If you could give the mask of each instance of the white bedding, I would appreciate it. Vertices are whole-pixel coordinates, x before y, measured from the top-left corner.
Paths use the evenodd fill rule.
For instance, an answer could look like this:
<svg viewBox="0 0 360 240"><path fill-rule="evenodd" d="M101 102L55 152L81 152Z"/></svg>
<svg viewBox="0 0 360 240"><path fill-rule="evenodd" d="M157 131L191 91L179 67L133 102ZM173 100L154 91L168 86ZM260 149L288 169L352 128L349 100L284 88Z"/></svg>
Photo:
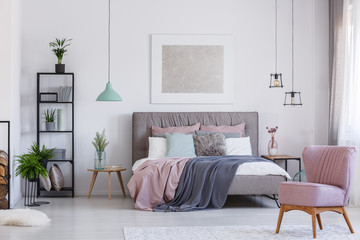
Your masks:
<svg viewBox="0 0 360 240"><path fill-rule="evenodd" d="M287 172L276 164L269 162L252 162L250 163L245 163L239 166L237 170L236 175L279 175L289 178L287 179L291 179L291 178ZM132 168L132 171L134 171L143 163L148 160L156 160L156 158L142 158L144 159L137 160L134 164Z"/></svg>

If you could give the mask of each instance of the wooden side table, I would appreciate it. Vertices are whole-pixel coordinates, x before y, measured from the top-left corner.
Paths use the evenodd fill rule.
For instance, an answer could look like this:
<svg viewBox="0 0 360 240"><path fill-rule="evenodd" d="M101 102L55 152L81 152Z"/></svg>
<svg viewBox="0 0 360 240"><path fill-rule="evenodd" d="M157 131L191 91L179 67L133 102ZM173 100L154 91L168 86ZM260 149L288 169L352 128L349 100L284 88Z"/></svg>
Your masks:
<svg viewBox="0 0 360 240"><path fill-rule="evenodd" d="M122 179L121 172L121 171L125 171L127 169L120 167L122 166L105 166L104 170L92 169L88 169L88 171L92 171L93 173L93 174L89 191L88 196L89 199L98 174L100 172L107 172L108 174L108 199L111 200L111 172L116 172L120 183L124 199L126 196Z"/></svg>
<svg viewBox="0 0 360 240"><path fill-rule="evenodd" d="M276 161L283 160L285 161L285 171L287 171L288 161L289 160L294 160L298 161L299 165L299 173L301 170L301 159L300 157L296 157L288 155L278 155L274 156L266 155L262 155L260 156L266 159L270 160L274 162ZM301 181L301 176L299 176L299 180Z"/></svg>

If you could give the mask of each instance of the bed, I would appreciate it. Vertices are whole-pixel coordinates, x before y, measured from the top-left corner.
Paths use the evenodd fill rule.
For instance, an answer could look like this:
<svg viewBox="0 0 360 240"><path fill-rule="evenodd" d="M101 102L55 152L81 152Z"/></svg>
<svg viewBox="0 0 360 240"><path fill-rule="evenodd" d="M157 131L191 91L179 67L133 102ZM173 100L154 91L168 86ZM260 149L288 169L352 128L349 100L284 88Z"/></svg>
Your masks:
<svg viewBox="0 0 360 240"><path fill-rule="evenodd" d="M205 125L226 125L233 126L241 123L245 123L245 136L250 136L252 155L258 156L258 112L134 112L132 120L133 127L132 130L132 158L133 164L138 160L147 157L148 137L152 135L151 128L153 126L166 127L189 126L198 123ZM286 177L279 175L236 175L230 187L228 195L264 195L273 197L275 201L277 196L280 183L286 179Z"/></svg>

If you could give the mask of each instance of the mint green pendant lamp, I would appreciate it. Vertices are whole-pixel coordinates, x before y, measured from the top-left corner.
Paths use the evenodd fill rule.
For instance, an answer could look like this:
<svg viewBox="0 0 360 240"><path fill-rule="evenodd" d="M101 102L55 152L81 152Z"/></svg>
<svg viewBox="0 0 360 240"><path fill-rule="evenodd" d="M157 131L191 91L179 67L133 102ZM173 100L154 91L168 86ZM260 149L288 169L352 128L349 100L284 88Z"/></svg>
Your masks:
<svg viewBox="0 0 360 240"><path fill-rule="evenodd" d="M110 0L109 1L109 5L108 3L109 9L108 30L108 81L107 83L104 91L100 93L101 94L97 97L96 101L122 101L122 99L118 93L112 88L112 85L110 81L110 18Z"/></svg>
<svg viewBox="0 0 360 240"><path fill-rule="evenodd" d="M112 88L112 84L109 82L108 82L104 91L97 97L96 101L122 101L122 99L118 93Z"/></svg>

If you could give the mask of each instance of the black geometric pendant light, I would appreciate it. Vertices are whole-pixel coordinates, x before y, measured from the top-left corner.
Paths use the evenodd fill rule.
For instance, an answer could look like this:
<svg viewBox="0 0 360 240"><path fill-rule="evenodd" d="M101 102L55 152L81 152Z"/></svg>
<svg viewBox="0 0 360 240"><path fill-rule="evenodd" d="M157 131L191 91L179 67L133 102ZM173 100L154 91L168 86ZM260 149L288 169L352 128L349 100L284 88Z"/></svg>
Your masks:
<svg viewBox="0 0 360 240"><path fill-rule="evenodd" d="M275 0L275 73L270 74L270 79L269 88L278 88L283 87L282 80L282 74L277 72L277 47L278 43L277 41L278 35L277 26L278 28L277 21L277 11L278 7L277 0Z"/></svg>
<svg viewBox="0 0 360 240"><path fill-rule="evenodd" d="M294 89L294 0L292 0L292 91L290 92L285 92L284 106L289 106L287 105L294 106L300 106L302 105L301 94L300 92L295 92Z"/></svg>

